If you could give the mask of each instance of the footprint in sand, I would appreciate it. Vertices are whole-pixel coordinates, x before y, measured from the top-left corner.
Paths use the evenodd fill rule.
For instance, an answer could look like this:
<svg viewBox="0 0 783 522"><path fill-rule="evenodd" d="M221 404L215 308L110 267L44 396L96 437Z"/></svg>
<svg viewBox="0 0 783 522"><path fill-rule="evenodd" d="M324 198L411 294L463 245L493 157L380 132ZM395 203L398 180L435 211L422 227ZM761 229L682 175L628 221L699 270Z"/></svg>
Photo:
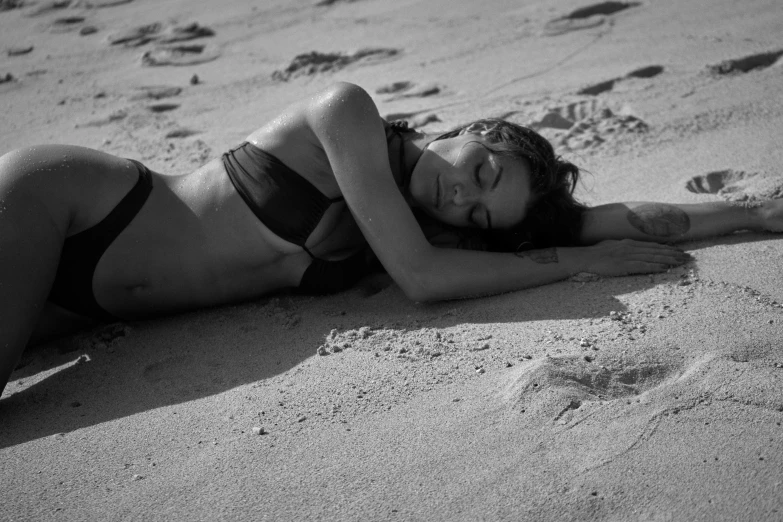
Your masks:
<svg viewBox="0 0 783 522"><path fill-rule="evenodd" d="M162 43L172 43L184 41L188 41L193 39L214 36L215 32L208 27L202 26L195 22L189 24L178 26L179 25L172 26L163 31L158 40Z"/></svg>
<svg viewBox="0 0 783 522"><path fill-rule="evenodd" d="M388 48L365 48L352 54L334 53L323 53L316 51L297 55L285 69L274 71L272 75L273 80L286 81L301 76L310 76L321 73L330 72L335 72L354 63L366 64L373 63L389 59L399 54L399 50Z"/></svg>
<svg viewBox="0 0 783 522"><path fill-rule="evenodd" d="M605 81L583 88L577 92L577 94L584 95L592 95L594 96L608 91L613 90L615 83L619 80L615 79Z"/></svg>
<svg viewBox="0 0 783 522"><path fill-rule="evenodd" d="M425 111L420 111L416 112L410 112L390 113L385 115L384 119L389 122L397 120L403 120L407 121L410 127L417 128L423 127L428 124L441 121L437 114Z"/></svg>
<svg viewBox="0 0 783 522"><path fill-rule="evenodd" d="M176 109L181 105L173 103L161 103L159 104L155 104L148 107L151 112L158 113L171 111Z"/></svg>
<svg viewBox="0 0 783 522"><path fill-rule="evenodd" d="M673 368L665 364L651 363L642 363L614 369L590 363L577 356L569 357L548 357L532 361L528 364L521 366L510 374L509 382L501 393L502 400L519 412L535 416L549 418L554 421L568 422L574 410L578 410L584 403L592 401L608 401L637 395L659 385L674 372Z"/></svg>
<svg viewBox="0 0 783 522"><path fill-rule="evenodd" d="M708 66L708 71L713 74L718 75L738 74L745 73L753 70L766 68L776 64L781 56L783 56L783 50L778 50L769 52L750 55L742 58L723 61L718 64Z"/></svg>
<svg viewBox="0 0 783 522"><path fill-rule="evenodd" d="M517 417L519 422L542 430L547 440L569 453L568 466L578 474L609 464L631 451L643 447L654 435L660 426L674 415L687 416L690 410L702 410L717 402L735 403L742 408L754 407L777 413L783 410L783 400L777 390L779 383L771 362L776 346L771 342L765 349L735 350L721 357L713 353L679 365L641 363L612 368L589 368L573 358L555 358L540 360L511 373L506 387L500 397L515 410L523 413ZM689 424L688 418L676 417L684 426Z"/></svg>
<svg viewBox="0 0 783 522"><path fill-rule="evenodd" d="M566 128L570 128L575 122L587 119L594 116L597 113L609 107L605 102L593 99L587 99L562 105L553 107L545 110L547 115L553 114L562 117L571 124ZM534 121L533 125L547 126Z"/></svg>
<svg viewBox="0 0 783 522"><path fill-rule="evenodd" d="M47 14L53 11L63 9L69 7L71 4L71 0L56 0L40 3L42 4L37 4L35 8L28 13L26 13L26 16L33 17ZM20 4L24 4L24 2L20 2Z"/></svg>
<svg viewBox="0 0 783 522"><path fill-rule="evenodd" d="M216 46L211 46L200 44L191 44L189 45L177 45L161 46L144 53L141 58L142 65L147 66L185 66L203 63L215 60L220 56L220 49Z"/></svg>
<svg viewBox="0 0 783 522"><path fill-rule="evenodd" d="M710 353L690 363L676 380L671 381L672 389L666 391L686 409L697 404L718 401L723 401L761 408L776 412L783 412L783 396L778 392L779 384L776 362L780 358L778 346L773 340L769 342L735 346L721 353Z"/></svg>
<svg viewBox="0 0 783 522"><path fill-rule="evenodd" d="M573 31L596 27L604 24L608 17L620 11L640 5L640 2L620 2L610 1L596 4L578 9L562 17L552 20L545 25L544 34L549 36L553 36Z"/></svg>
<svg viewBox="0 0 783 522"><path fill-rule="evenodd" d="M127 112L123 110L117 110L103 117L95 119L82 123L77 123L74 128L99 127L103 126L125 119L127 116Z"/></svg>
<svg viewBox="0 0 783 522"><path fill-rule="evenodd" d="M648 125L642 120L633 115L627 108L623 108L619 113L608 106L604 101L596 99L588 99L559 106L550 107L532 115L522 115L526 119L519 122L538 131L557 146L569 150L583 150L595 147L622 135L642 133L648 131Z"/></svg>
<svg viewBox="0 0 783 522"><path fill-rule="evenodd" d="M183 128L178 128L168 132L165 136L166 139L176 139L189 137L197 134L200 132L191 129Z"/></svg>
<svg viewBox="0 0 783 522"><path fill-rule="evenodd" d="M81 24L86 20L85 17L79 16L68 16L55 19L52 23L51 26L52 31L60 33L74 30Z"/></svg>
<svg viewBox="0 0 783 522"><path fill-rule="evenodd" d="M37 6L26 16L37 16L45 14L55 10L63 9L68 7L97 8L112 7L129 3L133 0L79 0L75 1L69 0L51 0L39 4L35 2L30 2ZM0 11L2 11L18 7L22 7L26 2L23 0L0 0Z"/></svg>
<svg viewBox="0 0 783 522"><path fill-rule="evenodd" d="M112 7L129 3L134 0L91 0L78 4L87 8L97 8Z"/></svg>
<svg viewBox="0 0 783 522"><path fill-rule="evenodd" d="M316 6L329 6L338 3L352 3L358 0L321 0L314 4Z"/></svg>
<svg viewBox="0 0 783 522"><path fill-rule="evenodd" d="M385 101L391 101L404 98L425 97L436 95L441 93L441 88L439 85L432 83L420 85L417 86L414 82L406 81L399 81L381 87L375 90L377 94L391 94Z"/></svg>
<svg viewBox="0 0 783 522"><path fill-rule="evenodd" d="M728 201L737 202L757 202L766 200L783 198L783 176L754 172L748 172L729 169L711 172L704 175L695 176L686 182L686 189L696 194L715 194Z"/></svg>
<svg viewBox="0 0 783 522"><path fill-rule="evenodd" d="M415 84L410 81L399 81L393 83L382 86L376 89L376 94L395 94L403 92L412 88Z"/></svg>
<svg viewBox="0 0 783 522"><path fill-rule="evenodd" d="M23 4L23 0L0 0L0 12L9 10L21 7Z"/></svg>
<svg viewBox="0 0 783 522"><path fill-rule="evenodd" d="M7 49L7 55L10 57L19 56L30 53L34 48L31 44L26 46L12 46Z"/></svg>
<svg viewBox="0 0 783 522"><path fill-rule="evenodd" d="M640 78L645 79L654 77L662 73L665 67L658 65L652 65L650 66L646 66L632 71L626 75L626 78Z"/></svg>
<svg viewBox="0 0 783 522"><path fill-rule="evenodd" d="M170 86L145 86L138 89L141 91L135 94L130 97L131 100L141 100L146 99L159 100L165 98L173 97L179 95L182 91L182 87Z"/></svg>
<svg viewBox="0 0 783 522"><path fill-rule="evenodd" d="M143 25L115 33L109 36L108 40L111 45L117 45L122 44L128 47L136 47L147 43L155 38L162 28L162 24L158 23Z"/></svg>
<svg viewBox="0 0 783 522"><path fill-rule="evenodd" d="M625 79L635 78L640 79L645 79L654 77L662 73L664 69L661 65L651 65L634 70L623 77L604 81L584 88L578 91L577 94L584 95L592 95L594 96L611 90L615 87L616 83Z"/></svg>
<svg viewBox="0 0 783 522"><path fill-rule="evenodd" d="M137 47L153 41L161 43L173 43L192 40L198 38L210 37L215 35L214 31L208 27L202 26L195 22L189 24L181 25L164 26L162 23L155 22L150 24L141 25L112 34L108 40L111 45L123 45L126 47Z"/></svg>

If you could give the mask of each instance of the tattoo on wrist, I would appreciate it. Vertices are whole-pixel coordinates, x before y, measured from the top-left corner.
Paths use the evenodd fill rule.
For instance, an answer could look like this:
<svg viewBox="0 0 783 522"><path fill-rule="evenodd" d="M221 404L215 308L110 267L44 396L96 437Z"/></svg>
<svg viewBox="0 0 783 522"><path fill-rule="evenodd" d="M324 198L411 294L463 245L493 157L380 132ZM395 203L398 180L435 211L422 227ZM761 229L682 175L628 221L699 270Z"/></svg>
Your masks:
<svg viewBox="0 0 783 522"><path fill-rule="evenodd" d="M675 206L666 204L654 203L641 205L627 212L627 219L632 226L641 232L648 235L656 237L665 237L678 236L687 233L690 228L690 220L688 214L684 211Z"/></svg>
<svg viewBox="0 0 783 522"><path fill-rule="evenodd" d="M558 263L559 261L556 248L553 247L545 249L515 252L515 255L520 258L528 258L539 264L543 264Z"/></svg>

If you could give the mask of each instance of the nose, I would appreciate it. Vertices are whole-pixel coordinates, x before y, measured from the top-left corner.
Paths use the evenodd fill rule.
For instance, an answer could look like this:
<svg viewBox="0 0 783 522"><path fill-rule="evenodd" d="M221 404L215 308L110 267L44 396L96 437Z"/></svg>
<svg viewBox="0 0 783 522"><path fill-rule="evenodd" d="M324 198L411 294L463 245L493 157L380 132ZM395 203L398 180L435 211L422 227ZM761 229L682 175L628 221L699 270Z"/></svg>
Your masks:
<svg viewBox="0 0 783 522"><path fill-rule="evenodd" d="M457 206L474 204L478 199L480 195L479 191L476 187L468 185L468 186L459 183L454 185L453 192L452 202Z"/></svg>

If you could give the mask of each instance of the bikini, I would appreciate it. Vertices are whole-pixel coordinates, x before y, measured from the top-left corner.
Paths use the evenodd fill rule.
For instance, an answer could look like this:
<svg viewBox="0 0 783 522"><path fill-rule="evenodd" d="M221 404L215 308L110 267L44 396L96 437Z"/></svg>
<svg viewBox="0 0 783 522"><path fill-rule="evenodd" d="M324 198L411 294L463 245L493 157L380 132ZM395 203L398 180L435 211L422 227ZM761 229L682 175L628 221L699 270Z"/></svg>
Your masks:
<svg viewBox="0 0 783 522"><path fill-rule="evenodd" d="M56 275L48 300L70 311L106 322L112 322L120 320L106 311L96 301L92 287L92 283L94 272L103 254L110 245L130 223L145 203L152 189L152 177L148 168L136 160L130 160L135 164L139 172L139 179L135 185L103 220L92 227L67 238L64 242Z"/></svg>
<svg viewBox="0 0 783 522"><path fill-rule="evenodd" d="M343 260L332 261L316 258L305 244L331 205L344 200L342 197L328 198L307 180L272 155L247 142L223 154L222 160L230 179L243 200L265 226L281 238L303 248L312 259L298 286L300 292L311 294L329 294L348 288L369 271L365 249ZM93 227L67 238L64 243L56 276L48 300L73 312L107 322L121 320L102 308L96 301L92 287L94 272L104 252L130 223L145 203L152 189L152 177L148 168L132 159L139 171L139 179L134 187L104 219ZM386 124L386 135L393 174L403 190L409 178L405 165L403 133L413 132L404 121ZM397 150L396 161L391 161L394 156L391 149L396 145Z"/></svg>

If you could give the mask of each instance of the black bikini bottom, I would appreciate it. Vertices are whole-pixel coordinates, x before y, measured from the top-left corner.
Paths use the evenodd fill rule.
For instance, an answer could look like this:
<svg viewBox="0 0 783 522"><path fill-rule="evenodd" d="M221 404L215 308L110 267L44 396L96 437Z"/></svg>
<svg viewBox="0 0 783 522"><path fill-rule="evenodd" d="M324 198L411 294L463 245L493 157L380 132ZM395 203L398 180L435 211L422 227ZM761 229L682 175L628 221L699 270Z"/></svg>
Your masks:
<svg viewBox="0 0 783 522"><path fill-rule="evenodd" d="M112 322L120 320L106 311L97 302L93 292L92 283L94 272L103 254L111 244L130 223L141 209L152 190L152 176L148 168L134 160L130 160L136 165L139 172L139 178L136 184L104 219L92 227L65 239L54 283L49 295L49 301L73 312L105 322Z"/></svg>

